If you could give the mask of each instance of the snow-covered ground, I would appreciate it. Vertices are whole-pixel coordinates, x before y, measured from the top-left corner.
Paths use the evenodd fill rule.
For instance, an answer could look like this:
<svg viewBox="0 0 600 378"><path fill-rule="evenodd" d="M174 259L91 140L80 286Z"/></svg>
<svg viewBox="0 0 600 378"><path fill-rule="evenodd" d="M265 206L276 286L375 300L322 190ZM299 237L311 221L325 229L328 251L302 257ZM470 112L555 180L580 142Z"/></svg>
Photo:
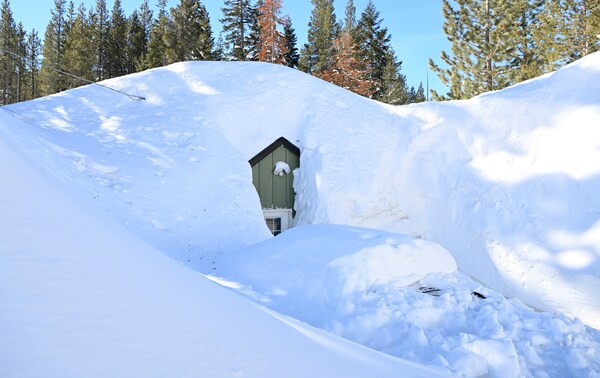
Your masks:
<svg viewBox="0 0 600 378"><path fill-rule="evenodd" d="M222 275L211 279L232 288L277 311L375 349L413 361L435 365L451 370L456 376L473 377L541 377L588 377L600 373L600 332L585 327L581 321L561 315L536 311L516 299L509 299L456 271L456 265L451 255L437 244L406 236L373 230L334 225L313 225L295 228L277 237L233 253L228 253L218 262L217 271Z"/></svg>
<svg viewBox="0 0 600 378"><path fill-rule="evenodd" d="M39 162L14 146L22 125L0 113L0 214L0 377L302 377L313 376L344 377L417 377L446 376L443 371L394 358L333 336L288 317L265 309L224 289L141 241L100 211L86 195L62 184L41 168Z"/></svg>
<svg viewBox="0 0 600 378"><path fill-rule="evenodd" d="M114 373L120 366L125 376L142 368L157 375L170 370L189 376L206 368L207 375L300 376L322 372L329 376L429 375L446 371L469 376L594 376L600 374L600 335L600 304L600 54L591 55L553 74L471 100L392 107L367 100L302 73L279 66L258 63L208 62L181 63L104 82L108 86L147 98L142 102L93 85L5 108L0 119L2 180L0 186L0 303L0 332L9 342L1 343L0 376L46 371L58 376ZM299 146L303 155L294 179L298 225L339 224L335 226L302 226L272 239L265 225L247 161L281 135ZM435 371L353 345L293 320L289 316L395 356L438 366ZM210 283L192 268L274 309L269 311Z"/></svg>

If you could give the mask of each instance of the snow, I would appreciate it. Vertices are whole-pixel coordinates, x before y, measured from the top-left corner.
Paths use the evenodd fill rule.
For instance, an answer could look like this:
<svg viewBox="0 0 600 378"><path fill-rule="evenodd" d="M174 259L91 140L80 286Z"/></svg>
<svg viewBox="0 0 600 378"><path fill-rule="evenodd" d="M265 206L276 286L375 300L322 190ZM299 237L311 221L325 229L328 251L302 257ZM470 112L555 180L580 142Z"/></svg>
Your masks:
<svg viewBox="0 0 600 378"><path fill-rule="evenodd" d="M275 167L273 173L275 175L283 176L285 174L289 174L290 172L290 168L288 164L284 162L280 161L278 161L277 163L276 161Z"/></svg>
<svg viewBox="0 0 600 378"><path fill-rule="evenodd" d="M399 376L444 376L443 371L403 361L332 336L287 317L269 311L225 290L141 241L100 211L90 199L60 183L40 167L37 160L15 147L14 132L25 126L0 113L0 175L8 179L0 181L0 224L2 228L0 264L0 377L72 377L93 376L130 377L134 376L155 377L175 376L186 377L281 377L330 376L334 377Z"/></svg>
<svg viewBox="0 0 600 378"><path fill-rule="evenodd" d="M585 327L581 321L561 315L536 311L516 299L509 299L456 271L455 262L448 252L435 243L381 231L336 225L313 225L295 228L262 243L228 254L217 262L217 271L221 275L210 278L271 308L348 339L395 356L448 369L455 375L467 377L578 376L592 376L600 371L600 332Z"/></svg>
<svg viewBox="0 0 600 378"><path fill-rule="evenodd" d="M94 85L7 107L0 114L0 170L5 180L0 181L0 333L9 341L0 345L0 375L66 376L147 375L268 376L376 376L455 374L466 376L594 376L599 374L600 324L600 145L600 57L597 52L556 72L498 92L485 94L471 100L393 107L373 102L299 72L281 66L248 62L184 62L107 81L102 84L147 98L141 102ZM301 149L300 168L294 171L296 225L306 225L272 238L264 222L248 160L282 135ZM195 271L231 288L226 291ZM373 349L341 340L339 336Z"/></svg>

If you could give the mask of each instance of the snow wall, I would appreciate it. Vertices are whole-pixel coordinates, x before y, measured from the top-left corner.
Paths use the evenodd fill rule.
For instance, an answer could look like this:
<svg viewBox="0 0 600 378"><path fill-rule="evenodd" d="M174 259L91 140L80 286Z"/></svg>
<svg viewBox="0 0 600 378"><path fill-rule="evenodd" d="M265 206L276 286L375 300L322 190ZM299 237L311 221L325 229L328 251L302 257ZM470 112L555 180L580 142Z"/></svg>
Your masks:
<svg viewBox="0 0 600 378"><path fill-rule="evenodd" d="M50 170L94 200L106 212L153 246L201 271L210 271L211 254L237 249L268 238L247 160L282 135L302 149L301 166L295 173L297 223L302 224L328 223L347 224L409 234L438 242L453 254L461 271L508 296L515 296L536 307L580 317L585 323L600 329L600 216L600 60L600 54L593 54L555 73L498 92L481 95L471 100L393 107L371 101L292 69L260 63L209 62L181 63L103 82L111 87L144 96L146 101L135 101L93 85L9 107L26 124L21 147L37 157Z"/></svg>

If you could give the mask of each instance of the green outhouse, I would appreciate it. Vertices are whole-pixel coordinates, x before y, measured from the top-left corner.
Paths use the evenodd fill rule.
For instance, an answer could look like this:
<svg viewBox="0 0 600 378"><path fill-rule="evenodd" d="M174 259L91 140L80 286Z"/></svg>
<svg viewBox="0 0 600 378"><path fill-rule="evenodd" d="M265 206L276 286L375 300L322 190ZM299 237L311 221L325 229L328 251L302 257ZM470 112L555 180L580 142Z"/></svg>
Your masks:
<svg viewBox="0 0 600 378"><path fill-rule="evenodd" d="M294 206L295 193L293 187L293 171L299 167L300 155L300 149L283 137L281 137L249 160L252 170L253 184L258 192L265 220L272 233L276 235L293 226Z"/></svg>

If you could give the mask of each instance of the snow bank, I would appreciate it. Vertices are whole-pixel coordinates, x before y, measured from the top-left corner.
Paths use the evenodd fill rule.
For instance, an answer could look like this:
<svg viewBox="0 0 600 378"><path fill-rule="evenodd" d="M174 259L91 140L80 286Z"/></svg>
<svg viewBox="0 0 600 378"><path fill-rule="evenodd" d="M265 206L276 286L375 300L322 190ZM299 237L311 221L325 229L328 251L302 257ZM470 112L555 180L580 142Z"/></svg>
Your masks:
<svg viewBox="0 0 600 378"><path fill-rule="evenodd" d="M581 322L559 315L535 311L515 299L510 300L457 272L454 261L447 251L434 243L380 231L344 226L317 225L294 228L273 239L221 257L216 264L219 276L211 278L276 310L372 348L421 363L436 364L462 377L591 376L600 372L600 332L584 326Z"/></svg>
<svg viewBox="0 0 600 378"><path fill-rule="evenodd" d="M28 125L21 133L24 147L35 153L48 169L85 193L121 224L152 245L201 271L210 272L217 254L269 239L246 161L282 135L302 149L301 164L295 175L297 223L302 224L334 223L367 227L412 235L437 242L453 254L460 271L511 297L516 297L536 307L579 317L587 324L600 328L600 220L600 155L600 56L597 52L557 72L499 92L483 95L471 100L396 107L375 103L293 70L269 64L206 62L182 63L104 82L114 87L145 96L147 100L139 103L96 87L86 87L11 107Z"/></svg>
<svg viewBox="0 0 600 378"><path fill-rule="evenodd" d="M262 295L273 296L278 299L271 307L277 311L306 321L317 326L321 325L319 319L331 311L331 306L342 308L352 308L352 295L366 292L374 285L386 285L391 284L405 286L417 282L431 272L443 272L450 273L456 271L456 265L450 254L437 244L401 235L372 230L331 225L295 227L277 237L235 252L229 252L218 258L215 271L219 277L236 279L248 284ZM260 296L259 300L269 300Z"/></svg>
<svg viewBox="0 0 600 378"><path fill-rule="evenodd" d="M388 356L332 336L256 305L216 285L141 241L98 210L94 200L62 183L39 166L39 159L17 147L24 125L2 112L0 118L0 258L0 376L5 377L173 377L300 377L315 376L352 377L443 376L443 370L429 368Z"/></svg>

